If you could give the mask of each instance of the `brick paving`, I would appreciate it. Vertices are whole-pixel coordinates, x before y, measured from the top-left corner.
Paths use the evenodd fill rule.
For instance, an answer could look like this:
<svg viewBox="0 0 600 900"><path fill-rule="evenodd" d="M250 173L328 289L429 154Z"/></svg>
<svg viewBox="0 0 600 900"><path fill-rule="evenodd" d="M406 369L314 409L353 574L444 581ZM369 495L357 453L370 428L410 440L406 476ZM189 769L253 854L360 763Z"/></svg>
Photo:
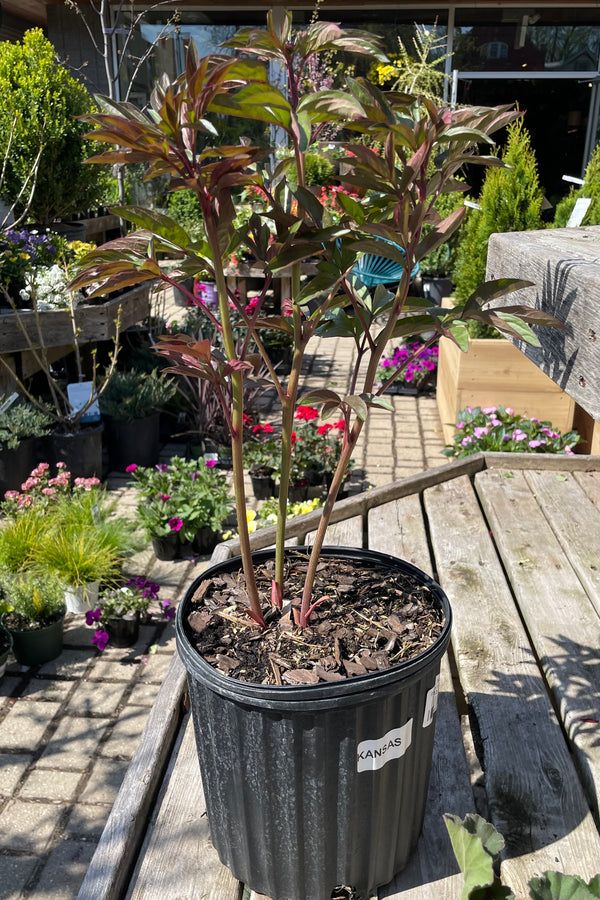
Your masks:
<svg viewBox="0 0 600 900"><path fill-rule="evenodd" d="M82 624L82 616L68 615L65 622L64 651L58 659L41 667L25 668L12 661L0 686L0 900L71 900L75 898L175 647L174 624L158 621L142 629L138 644L126 650L108 649L101 655L89 643L94 630ZM351 492L382 485L444 462L442 433L434 398L392 396L393 413L376 409L366 424L355 455L356 464L350 480ZM157 562L149 547L127 561L130 574L144 574L161 584L161 597L179 601L191 580L207 566L208 559ZM304 389L324 382L341 392L347 389L352 357L346 341L333 338L317 340L306 368ZM136 500L126 477L117 475L108 478L109 487L116 495L120 514L131 512ZM177 449L168 445L162 451L166 458Z"/></svg>

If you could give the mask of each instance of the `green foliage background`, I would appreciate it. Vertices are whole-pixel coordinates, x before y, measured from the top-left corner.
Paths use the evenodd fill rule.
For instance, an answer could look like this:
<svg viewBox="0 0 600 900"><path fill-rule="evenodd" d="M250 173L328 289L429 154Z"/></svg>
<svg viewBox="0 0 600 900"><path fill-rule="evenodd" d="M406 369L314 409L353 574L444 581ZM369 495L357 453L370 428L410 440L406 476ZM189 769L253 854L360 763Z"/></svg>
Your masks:
<svg viewBox="0 0 600 900"><path fill-rule="evenodd" d="M507 143L501 158L510 168L488 168L478 201L481 210L468 209L456 254L456 263L453 279L455 283L455 296L459 302L464 302L485 278L488 240L491 234L545 228L541 214L543 191L539 181L537 164L529 133L524 127L522 119L509 126Z"/></svg>
<svg viewBox="0 0 600 900"><path fill-rule="evenodd" d="M42 142L44 146L40 161L36 187L29 213L30 220L47 225L53 220L99 204L103 197L105 170L98 166L82 166L83 161L94 153L94 143L80 139L89 126L73 117L89 113L94 106L90 94L57 60L54 48L40 29L31 29L25 33L21 42L0 42L0 158L6 159L6 169L0 195L10 203L16 200L22 185L29 178ZM17 208L17 213L21 212L24 200L29 194L29 185Z"/></svg>
<svg viewBox="0 0 600 900"><path fill-rule="evenodd" d="M559 202L555 212L554 227L565 227L568 221L577 199L584 197L591 198L592 202L583 219L582 225L600 225L600 143L595 149L586 168L583 185L576 189L571 189L569 195Z"/></svg>

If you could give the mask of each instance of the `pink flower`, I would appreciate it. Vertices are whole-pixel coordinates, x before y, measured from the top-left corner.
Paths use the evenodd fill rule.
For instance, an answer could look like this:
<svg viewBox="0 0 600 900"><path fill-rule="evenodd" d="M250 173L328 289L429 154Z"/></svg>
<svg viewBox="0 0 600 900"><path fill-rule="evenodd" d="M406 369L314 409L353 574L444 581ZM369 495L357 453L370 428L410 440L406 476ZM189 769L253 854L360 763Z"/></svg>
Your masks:
<svg viewBox="0 0 600 900"><path fill-rule="evenodd" d="M217 464L217 460L213 459L206 459L205 462L206 467L210 468L214 468Z"/></svg>
<svg viewBox="0 0 600 900"><path fill-rule="evenodd" d="M172 517L168 522L171 531L175 531L176 532L180 531L183 526L183 522L180 518L176 517Z"/></svg>
<svg viewBox="0 0 600 900"><path fill-rule="evenodd" d="M533 449L542 446L546 444L546 440L532 440L528 442L528 446Z"/></svg>
<svg viewBox="0 0 600 900"><path fill-rule="evenodd" d="M67 469L67 465L66 462L62 461L60 461L56 463L56 468L59 469Z"/></svg>
<svg viewBox="0 0 600 900"><path fill-rule="evenodd" d="M481 427L478 426L474 428L474 434L476 438L480 438L489 433L489 429L485 426L481 426Z"/></svg>
<svg viewBox="0 0 600 900"><path fill-rule="evenodd" d="M512 435L512 440L516 442L522 441L523 440L527 437L526 433L519 429L514 429Z"/></svg>
<svg viewBox="0 0 600 900"><path fill-rule="evenodd" d="M20 495L18 491L14 490L8 490L10 491L6 491L4 496L6 500L16 500Z"/></svg>
<svg viewBox="0 0 600 900"><path fill-rule="evenodd" d="M156 468L157 471L162 472L167 472L169 468L169 466L168 465L163 463L164 464L156 464L155 468Z"/></svg>
<svg viewBox="0 0 600 900"><path fill-rule="evenodd" d="M125 470L127 473L131 473L137 470L138 466L134 463L129 465L128 465Z"/></svg>
<svg viewBox="0 0 600 900"><path fill-rule="evenodd" d="M161 495L158 495L161 500L165 502L169 500L170 500L172 495L163 494L159 494Z"/></svg>
<svg viewBox="0 0 600 900"><path fill-rule="evenodd" d="M46 487L42 489L41 493L46 496L51 496L55 495L56 491L54 488L48 487Z"/></svg>

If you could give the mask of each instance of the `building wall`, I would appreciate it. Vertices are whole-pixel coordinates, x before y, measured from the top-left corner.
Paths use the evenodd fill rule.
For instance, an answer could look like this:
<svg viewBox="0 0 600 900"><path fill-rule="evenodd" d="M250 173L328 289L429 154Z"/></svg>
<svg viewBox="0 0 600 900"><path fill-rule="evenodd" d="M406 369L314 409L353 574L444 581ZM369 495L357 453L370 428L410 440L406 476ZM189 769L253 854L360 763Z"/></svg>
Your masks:
<svg viewBox="0 0 600 900"><path fill-rule="evenodd" d="M91 38L80 16L63 5L49 5L48 10L48 21L47 36L56 49L59 57L69 68L75 77L81 80L92 93L106 94L108 90L103 58L95 48ZM86 14L88 22L96 35L99 46L102 47L102 38L98 19L93 12L88 10Z"/></svg>

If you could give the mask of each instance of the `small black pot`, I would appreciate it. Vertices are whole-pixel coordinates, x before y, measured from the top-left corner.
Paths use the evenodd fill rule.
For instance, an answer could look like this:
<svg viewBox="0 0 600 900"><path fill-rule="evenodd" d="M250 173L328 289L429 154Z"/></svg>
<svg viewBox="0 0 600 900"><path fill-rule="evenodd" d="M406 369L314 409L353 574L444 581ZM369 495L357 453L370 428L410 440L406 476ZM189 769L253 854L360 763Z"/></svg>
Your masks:
<svg viewBox="0 0 600 900"><path fill-rule="evenodd" d="M426 585L444 611L445 625L439 638L427 651L392 668L337 682L294 686L272 686L239 681L218 672L198 654L188 638L187 620L192 599L203 579L240 570L239 557L211 567L193 582L178 610L176 625L178 651L186 667L195 733L212 841L222 861L237 878L255 891L277 900L326 900L337 885L350 885L368 897L380 885L388 883L406 864L418 840L424 816L431 762L440 662L450 640L451 610L444 592L431 578L410 564L374 551L329 547L321 555L355 560L362 565L392 565ZM273 550L254 553L256 564L273 558Z"/></svg>
<svg viewBox="0 0 600 900"><path fill-rule="evenodd" d="M117 648L125 648L133 646L138 641L140 626L140 616L139 612L130 612L122 616L108 618L105 624L106 630L109 636L109 641L111 645Z"/></svg>
<svg viewBox="0 0 600 900"><path fill-rule="evenodd" d="M13 652L18 663L27 666L35 666L51 661L61 654L63 646L63 632L65 611L63 611L55 620L45 627L28 630L9 629L11 633L13 642Z"/></svg>
<svg viewBox="0 0 600 900"><path fill-rule="evenodd" d="M172 561L178 556L180 540L177 533L173 532L163 536L154 536L151 540L153 550L157 559L163 561Z"/></svg>
<svg viewBox="0 0 600 900"><path fill-rule="evenodd" d="M256 500L264 500L269 498L275 496L275 481L271 474L253 474L251 471L249 474L254 496Z"/></svg>
<svg viewBox="0 0 600 900"><path fill-rule="evenodd" d="M27 478L36 464L36 440L33 436L21 441L16 449L12 450L5 448L0 450L0 499L3 499L5 492L11 490L21 490L21 485Z"/></svg>
<svg viewBox="0 0 600 900"><path fill-rule="evenodd" d="M73 433L64 433L56 432L49 436L46 440L48 450L47 459L51 466L56 466L57 462L64 461L73 477L102 477L102 444L103 424L84 429Z"/></svg>
<svg viewBox="0 0 600 900"><path fill-rule="evenodd" d="M143 418L126 421L121 421L111 417L105 417L106 429L106 441L108 446L109 460L111 469L122 472L132 463L146 467L155 465L158 461L160 448L160 412L156 411Z"/></svg>

